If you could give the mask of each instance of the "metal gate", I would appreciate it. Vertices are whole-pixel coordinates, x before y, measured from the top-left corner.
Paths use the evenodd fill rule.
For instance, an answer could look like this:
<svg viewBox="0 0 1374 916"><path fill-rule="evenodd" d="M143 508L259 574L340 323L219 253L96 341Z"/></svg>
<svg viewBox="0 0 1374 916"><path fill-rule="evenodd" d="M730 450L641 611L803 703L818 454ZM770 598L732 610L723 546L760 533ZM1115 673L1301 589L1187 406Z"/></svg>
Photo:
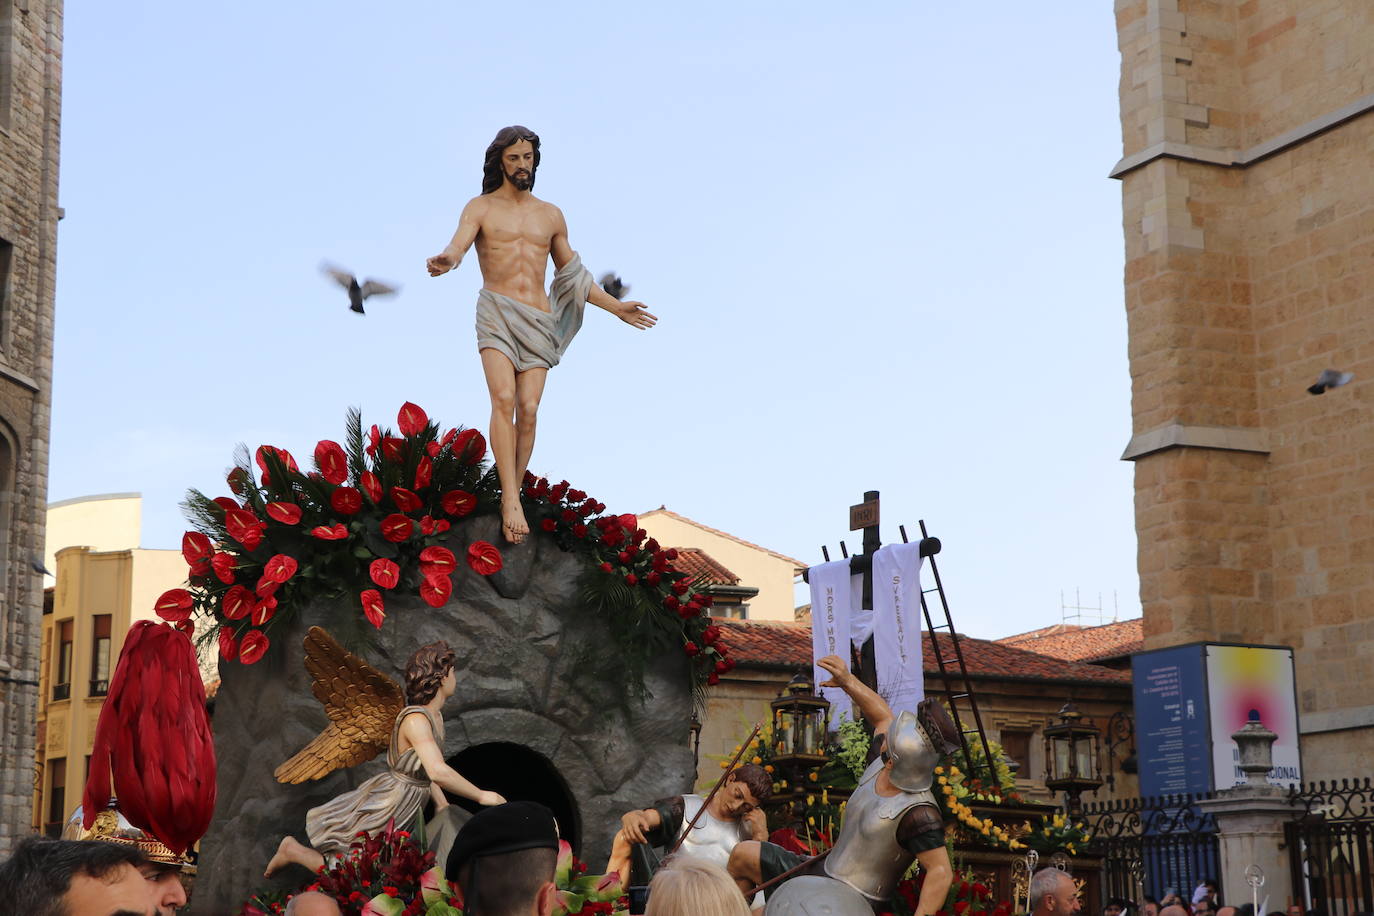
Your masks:
<svg viewBox="0 0 1374 916"><path fill-rule="evenodd" d="M1289 792L1296 808L1296 818L1285 826L1285 844L1288 849L1293 891L1304 909L1328 916L1347 916L1374 911L1374 881L1371 874L1371 864L1374 860L1374 783L1367 777L1362 780L1343 780L1339 783L1316 782Z"/></svg>
<svg viewBox="0 0 1374 916"><path fill-rule="evenodd" d="M1219 844L1215 820L1194 804L1211 794L1196 794L1122 799L1085 805L1082 818L1092 835L1090 853L1103 858L1103 895L1137 902L1147 895L1159 900L1172 891L1189 900L1192 889L1206 879L1220 881Z"/></svg>

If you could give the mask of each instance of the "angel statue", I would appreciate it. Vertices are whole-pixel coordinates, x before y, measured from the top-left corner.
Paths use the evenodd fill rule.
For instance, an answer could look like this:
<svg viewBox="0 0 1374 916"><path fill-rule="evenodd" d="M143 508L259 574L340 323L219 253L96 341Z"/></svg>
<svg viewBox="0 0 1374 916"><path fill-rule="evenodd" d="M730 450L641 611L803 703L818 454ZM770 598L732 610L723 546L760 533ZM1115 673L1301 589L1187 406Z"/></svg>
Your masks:
<svg viewBox="0 0 1374 916"><path fill-rule="evenodd" d="M404 688L339 645L325 629L311 627L304 640L306 670L313 676L312 691L327 713L330 724L304 748L274 771L278 782L292 784L319 779L339 768L357 765L386 750L388 769L306 813L307 846L290 836L284 837L264 872L266 876L293 862L316 872L325 865L325 856L345 853L360 830L376 834L390 823L407 826L419 813L428 794L440 810L448 806L445 789L484 806L506 803L499 793L480 790L446 763L440 749L445 729L440 711L457 687L453 651L442 641L422 646L407 660Z"/></svg>

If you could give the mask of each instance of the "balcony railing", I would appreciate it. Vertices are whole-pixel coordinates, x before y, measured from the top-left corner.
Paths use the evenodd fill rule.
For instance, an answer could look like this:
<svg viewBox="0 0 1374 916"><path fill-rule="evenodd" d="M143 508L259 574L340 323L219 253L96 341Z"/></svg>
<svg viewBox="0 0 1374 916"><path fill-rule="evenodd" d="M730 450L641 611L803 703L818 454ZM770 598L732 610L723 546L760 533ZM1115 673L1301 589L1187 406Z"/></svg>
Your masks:
<svg viewBox="0 0 1374 916"><path fill-rule="evenodd" d="M58 701L70 699L71 688L69 683L53 685L53 701Z"/></svg>

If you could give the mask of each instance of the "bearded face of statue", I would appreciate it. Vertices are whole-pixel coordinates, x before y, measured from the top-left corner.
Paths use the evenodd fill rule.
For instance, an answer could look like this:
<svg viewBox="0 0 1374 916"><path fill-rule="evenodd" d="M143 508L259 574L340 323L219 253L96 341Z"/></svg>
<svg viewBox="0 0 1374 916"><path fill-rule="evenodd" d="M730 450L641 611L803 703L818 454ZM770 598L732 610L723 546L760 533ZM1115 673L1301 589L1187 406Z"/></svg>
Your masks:
<svg viewBox="0 0 1374 916"><path fill-rule="evenodd" d="M535 167L535 152L532 144L526 140L521 140L502 151L502 168L506 178L519 192L528 190L533 186Z"/></svg>

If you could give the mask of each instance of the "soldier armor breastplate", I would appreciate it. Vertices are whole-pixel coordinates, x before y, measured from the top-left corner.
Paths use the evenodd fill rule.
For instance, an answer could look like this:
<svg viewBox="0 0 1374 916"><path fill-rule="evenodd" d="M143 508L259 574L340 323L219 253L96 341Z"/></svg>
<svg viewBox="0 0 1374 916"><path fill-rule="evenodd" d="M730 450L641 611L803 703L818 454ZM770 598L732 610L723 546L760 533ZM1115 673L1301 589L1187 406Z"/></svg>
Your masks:
<svg viewBox="0 0 1374 916"><path fill-rule="evenodd" d="M741 821L723 821L712 816L708 810L701 813L689 835L681 842L680 851L684 854L699 857L725 867L734 848L743 838ZM683 795L684 809L682 831L686 829L705 801L699 795Z"/></svg>
<svg viewBox="0 0 1374 916"><path fill-rule="evenodd" d="M895 796L885 798L876 792L877 777L884 765L880 758L872 762L861 778L860 784L847 801L840 836L824 864L826 874L847 884L872 901L887 901L895 891L897 884L915 857L897 842L897 829L902 815L916 805L936 803L930 790L914 792L904 791Z"/></svg>

